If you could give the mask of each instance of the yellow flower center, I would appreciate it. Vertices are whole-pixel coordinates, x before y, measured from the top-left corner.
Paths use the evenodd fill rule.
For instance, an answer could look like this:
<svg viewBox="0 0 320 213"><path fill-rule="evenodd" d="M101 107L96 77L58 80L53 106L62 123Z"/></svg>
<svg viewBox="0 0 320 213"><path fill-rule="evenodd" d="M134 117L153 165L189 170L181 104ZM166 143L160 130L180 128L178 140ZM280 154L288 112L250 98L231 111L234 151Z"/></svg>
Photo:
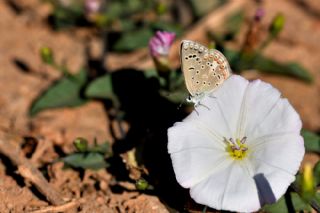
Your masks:
<svg viewBox="0 0 320 213"><path fill-rule="evenodd" d="M226 150L230 155L233 159L237 160L241 160L245 158L247 155L248 147L245 143L246 141L246 137L245 137L240 140L241 139L237 139L234 141L231 137L228 141L226 138L225 141L227 145Z"/></svg>

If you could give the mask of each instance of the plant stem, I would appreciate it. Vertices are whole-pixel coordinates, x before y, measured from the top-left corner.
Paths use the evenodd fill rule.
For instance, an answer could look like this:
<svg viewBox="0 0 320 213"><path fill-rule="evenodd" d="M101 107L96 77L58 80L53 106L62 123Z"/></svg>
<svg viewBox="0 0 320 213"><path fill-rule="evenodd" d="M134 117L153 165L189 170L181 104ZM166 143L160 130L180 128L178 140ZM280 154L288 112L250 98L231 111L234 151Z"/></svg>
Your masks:
<svg viewBox="0 0 320 213"><path fill-rule="evenodd" d="M314 199L312 199L308 202L315 211L316 209L316 212L320 212L320 207L316 200ZM291 188L297 193L300 195L298 196L301 196L301 192L299 186L296 185L298 184L293 184L295 183L291 184Z"/></svg>

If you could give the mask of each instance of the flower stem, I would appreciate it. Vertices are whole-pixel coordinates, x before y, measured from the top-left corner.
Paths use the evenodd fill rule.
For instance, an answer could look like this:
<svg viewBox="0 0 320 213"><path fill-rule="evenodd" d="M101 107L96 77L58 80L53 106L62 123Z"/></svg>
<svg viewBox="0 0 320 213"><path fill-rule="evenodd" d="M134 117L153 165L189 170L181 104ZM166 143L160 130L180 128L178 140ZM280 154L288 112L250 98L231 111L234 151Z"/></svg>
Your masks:
<svg viewBox="0 0 320 213"><path fill-rule="evenodd" d="M316 209L316 212L320 212L320 207L316 200L314 198L312 199L308 202L315 211ZM292 183L290 187L297 193L300 195L298 196L301 196L301 192L300 187L296 184Z"/></svg>
<svg viewBox="0 0 320 213"><path fill-rule="evenodd" d="M206 205L202 211L202 213L206 213L207 209L207 207Z"/></svg>

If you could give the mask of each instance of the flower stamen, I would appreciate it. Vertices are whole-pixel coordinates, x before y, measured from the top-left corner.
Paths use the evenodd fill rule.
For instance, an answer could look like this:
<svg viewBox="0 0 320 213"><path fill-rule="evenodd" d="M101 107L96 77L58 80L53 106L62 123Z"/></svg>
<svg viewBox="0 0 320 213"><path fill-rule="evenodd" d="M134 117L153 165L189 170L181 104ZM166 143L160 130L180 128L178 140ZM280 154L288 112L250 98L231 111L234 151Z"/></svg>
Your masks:
<svg viewBox="0 0 320 213"><path fill-rule="evenodd" d="M225 137L225 142L227 145L226 151L230 154L230 156L236 160L241 160L246 157L248 149L248 147L245 142L246 142L247 137L243 137L240 141L240 139L233 140L235 139L231 138L228 141Z"/></svg>

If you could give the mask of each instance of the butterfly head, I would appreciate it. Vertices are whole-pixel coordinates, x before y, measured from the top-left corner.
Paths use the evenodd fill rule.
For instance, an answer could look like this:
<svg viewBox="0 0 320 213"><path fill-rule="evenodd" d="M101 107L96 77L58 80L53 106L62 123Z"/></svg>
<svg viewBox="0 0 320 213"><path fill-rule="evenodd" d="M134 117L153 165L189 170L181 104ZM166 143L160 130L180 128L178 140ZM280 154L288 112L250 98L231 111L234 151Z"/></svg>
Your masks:
<svg viewBox="0 0 320 213"><path fill-rule="evenodd" d="M188 102L194 103L194 105L196 108L199 104L200 106L200 101L202 100L205 95L205 93L203 92L201 93L194 93L196 94L192 96L191 94L187 99L187 103Z"/></svg>

